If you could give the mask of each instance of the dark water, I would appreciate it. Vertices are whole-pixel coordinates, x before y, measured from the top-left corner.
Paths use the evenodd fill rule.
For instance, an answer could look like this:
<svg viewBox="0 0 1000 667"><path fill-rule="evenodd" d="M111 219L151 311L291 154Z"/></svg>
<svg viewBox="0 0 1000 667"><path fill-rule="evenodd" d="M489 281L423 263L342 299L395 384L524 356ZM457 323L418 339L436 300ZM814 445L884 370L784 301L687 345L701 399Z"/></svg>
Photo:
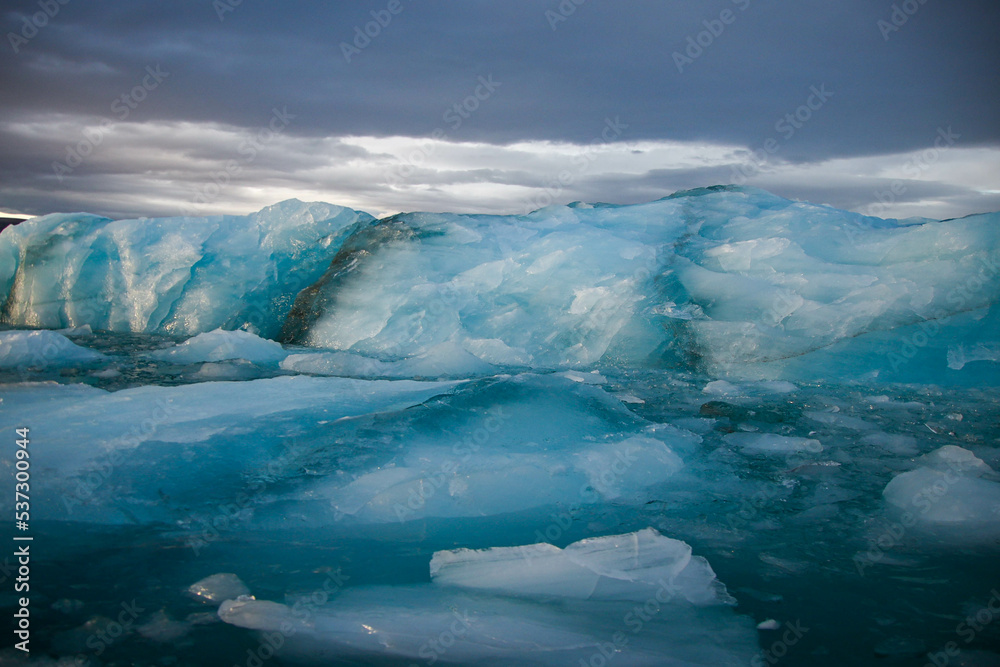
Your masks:
<svg viewBox="0 0 1000 667"><path fill-rule="evenodd" d="M758 664L805 665L995 665L1000 651L1000 610L1000 563L1000 539L956 530L907 529L897 534L899 518L882 499L882 489L898 473L912 468L912 458L871 447L850 420L823 424L807 415L837 407L836 415L865 421L873 429L911 437L921 455L951 443L970 449L995 469L1000 469L1000 394L993 390L912 385L870 386L799 385L790 391L747 391L737 397L704 393L710 378L667 371L605 371L607 391L640 398L628 408L650 422L676 423L700 432L702 444L684 457L686 475L651 489L643 502L557 504L498 516L421 520L383 525L261 526L238 517L193 549L191 538L200 529L185 521L113 526L35 520L31 570L32 662L23 662L12 649L0 654L0 664L161 665L297 665L278 655L261 660L261 638L254 632L220 622L210 606L185 594L187 586L218 571L236 573L259 600L286 601L319 590L331 576L343 577L346 586L399 585L429 581L428 561L438 549L532 544L544 538L559 547L589 537L653 528L691 545L695 554L704 556L738 602L736 611L759 622L776 618L782 628L760 631ZM139 355L175 341L161 336L102 335L74 340L115 358L116 375L99 375L104 365L7 371L0 382L39 381L88 384L111 391L150 384L172 386L195 383L200 365L180 366L145 360ZM819 459L747 456L725 445L726 433L756 430L821 439L826 453ZM397 426L391 421L333 427L355 439L376 441ZM235 380L285 375L276 368L229 361ZM10 573L5 573L0 598L5 615L16 607ZM348 659L321 664L411 664ZM793 644L781 641L788 627L799 629Z"/></svg>

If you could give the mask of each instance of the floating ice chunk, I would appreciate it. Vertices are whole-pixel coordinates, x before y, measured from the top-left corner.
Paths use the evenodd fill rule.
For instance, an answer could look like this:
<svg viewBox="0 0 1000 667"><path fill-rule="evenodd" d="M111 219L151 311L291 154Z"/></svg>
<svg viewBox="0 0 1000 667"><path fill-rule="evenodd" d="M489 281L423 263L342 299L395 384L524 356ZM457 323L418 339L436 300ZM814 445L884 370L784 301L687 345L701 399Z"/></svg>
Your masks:
<svg viewBox="0 0 1000 667"><path fill-rule="evenodd" d="M705 560L692 555L689 546L650 530L580 541L562 550L550 545L436 552L431 565L433 583L406 586L346 588L335 600L304 615L283 604L246 598L222 603L218 615L226 623L267 633L280 630L284 640L279 653L300 661L314 662L331 655L365 664L404 659L455 665L569 665L601 659L625 666L684 665L723 666L748 664L758 645L752 620L734 614L732 601Z"/></svg>
<svg viewBox="0 0 1000 667"><path fill-rule="evenodd" d="M671 427L656 428L635 416L610 394L596 385L575 382L558 374L545 376L525 375L484 383L463 398L467 416L450 426L449 432L463 437L441 437L437 427L407 432L405 448L389 457L372 460L369 469L354 476L330 476L305 487L295 496L303 500L326 499L339 518L347 515L362 523L398 522L428 517L490 516L558 503L576 505L623 498L645 497L654 486L667 481L684 466L678 453L693 447L701 439L688 431ZM436 425L435 409L428 418Z"/></svg>
<svg viewBox="0 0 1000 667"><path fill-rule="evenodd" d="M749 452L769 454L783 454L802 451L816 453L823 451L823 446L819 440L804 437L784 436L768 433L748 433L738 432L728 434L723 438L729 443Z"/></svg>
<svg viewBox="0 0 1000 667"><path fill-rule="evenodd" d="M401 423L398 438L377 444L363 468L306 482L292 496L300 501L322 501L340 520L348 516L361 523L399 522L429 517L490 516L558 503L574 505L595 503L604 500L648 495L648 489L671 478L682 466L680 456L701 441L689 431L666 426L658 428L635 415L610 393L596 385L576 382L558 374L545 375L523 374L469 383L449 404L431 404L416 423ZM449 424L442 434L441 423Z"/></svg>
<svg viewBox="0 0 1000 667"><path fill-rule="evenodd" d="M592 371L589 373L584 373L576 371L564 371L558 375L579 383L600 385L607 384L607 379L597 371Z"/></svg>
<svg viewBox="0 0 1000 667"><path fill-rule="evenodd" d="M398 377L422 377L431 378L472 377L492 374L497 372L496 368L468 351L460 345L450 342L443 342L412 358L402 362Z"/></svg>
<svg viewBox="0 0 1000 667"><path fill-rule="evenodd" d="M351 377L392 377L396 375L396 365L347 352L333 351L335 352L310 352L290 354L280 363L281 369L302 373Z"/></svg>
<svg viewBox="0 0 1000 667"><path fill-rule="evenodd" d="M990 213L941 222L884 220L780 198L755 188L723 186L676 193L659 201L636 205L552 206L522 216L403 213L378 221L357 211L320 203L282 202L253 215L116 221L81 214L44 216L4 229L0 241L0 296L5 324L58 327L88 324L99 330L194 334L218 328L253 330L263 336L390 361L412 360L425 354L444 362L443 344L461 347L454 369L469 366L465 353L496 368L578 369L596 364L693 366L725 378L927 377L967 383L989 368L966 369L959 379L939 363L946 354L953 369L975 360L998 360L998 346L991 336L998 326L1000 214ZM423 366L420 375L440 377Z"/></svg>
<svg viewBox="0 0 1000 667"><path fill-rule="evenodd" d="M842 414L838 412L814 411L805 411L802 416L817 422L858 431L867 431L876 428L873 424L862 419Z"/></svg>
<svg viewBox="0 0 1000 667"><path fill-rule="evenodd" d="M1000 479L992 468L970 451L954 445L946 445L925 455L918 460L922 465L945 472L953 472L970 477L976 477L989 476Z"/></svg>
<svg viewBox="0 0 1000 667"><path fill-rule="evenodd" d="M457 382L373 381L338 378L295 376L235 382L208 382L177 386L145 386L109 392L84 385L20 384L6 385L0 427L13 429L25 423L32 424L32 436L47 445L32 452L32 461L48 473L36 481L39 493L32 507L34 517L106 523L172 521L191 515L193 507L219 505L249 490L244 473L284 460L288 466L299 453L290 431L307 443L321 437L325 424L344 418L402 410L453 390ZM267 499L259 484L255 498L259 503ZM13 499L0 498L0 508L13 504Z"/></svg>
<svg viewBox="0 0 1000 667"><path fill-rule="evenodd" d="M958 370L962 370L966 364L977 361L1000 361L1000 343L979 343L967 351L963 345L948 348L947 356L947 361L949 369Z"/></svg>
<svg viewBox="0 0 1000 667"><path fill-rule="evenodd" d="M427 351L407 359L396 361L383 361L352 353L339 351L291 354L280 364L283 369L304 373L371 378L466 378L494 375L498 369L454 343L442 343Z"/></svg>
<svg viewBox="0 0 1000 667"><path fill-rule="evenodd" d="M746 382L737 384L724 380L717 380L707 383L701 392L711 395L735 397L758 394L781 394L795 391L798 387L793 383L785 381L768 381Z"/></svg>
<svg viewBox="0 0 1000 667"><path fill-rule="evenodd" d="M218 604L226 600L236 599L241 596L249 595L250 591L238 576L232 573L218 573L207 577L191 585L187 590L188 594L196 598L204 601Z"/></svg>
<svg viewBox="0 0 1000 667"><path fill-rule="evenodd" d="M83 609L84 605L83 601L76 599L62 598L51 605L51 608L64 613L69 614L76 613Z"/></svg>
<svg viewBox="0 0 1000 667"><path fill-rule="evenodd" d="M180 364L190 364L202 362L212 362L236 359L243 359L260 364L276 363L288 356L279 343L263 339L252 333L240 330L231 331L217 330L199 334L179 344L169 348L152 352L147 355L154 359Z"/></svg>
<svg viewBox="0 0 1000 667"><path fill-rule="evenodd" d="M708 383L703 389L703 393L714 395L736 395L740 393L740 388L734 384L724 380L716 380Z"/></svg>
<svg viewBox="0 0 1000 667"><path fill-rule="evenodd" d="M220 618L231 625L266 632L281 630L286 639L279 655L313 663L331 655L360 664L374 664L391 659L427 662L432 657L436 664L477 666L494 664L565 665L598 653L603 638L592 615L573 610L558 610L530 602L498 598L493 599L442 590L429 585L367 588L343 591L332 606L314 610L305 620L289 606L267 601L240 600L224 602L219 611ZM640 650L636 658L616 660L621 665L658 665L654 655ZM735 660L716 664L737 664Z"/></svg>
<svg viewBox="0 0 1000 667"><path fill-rule="evenodd" d="M918 469L898 475L887 485L883 493L887 501L899 508L912 512L920 521L942 524L991 524L996 528L1000 528L1000 483L943 472L929 468Z"/></svg>
<svg viewBox="0 0 1000 667"><path fill-rule="evenodd" d="M768 619L761 622L757 625L757 630L778 630L781 626L779 622L773 619Z"/></svg>
<svg viewBox="0 0 1000 667"><path fill-rule="evenodd" d="M209 362L201 364L196 371L186 373L181 377L199 382L212 381L233 381L257 379L261 377L261 371L256 365L243 359L238 359L222 362Z"/></svg>
<svg viewBox="0 0 1000 667"><path fill-rule="evenodd" d="M76 345L64 335L54 331L40 330L38 331L8 331L0 332L0 368L37 368L66 366L91 363L106 359L105 356L93 350Z"/></svg>
<svg viewBox="0 0 1000 667"><path fill-rule="evenodd" d="M588 448L577 455L576 467L586 473L591 486L606 499L612 500L637 489L646 488L671 476L683 467L683 460L662 441L643 436L636 436L620 442L600 447Z"/></svg>
<svg viewBox="0 0 1000 667"><path fill-rule="evenodd" d="M904 456L911 456L918 453L917 440L913 437L901 434L894 434L881 431L864 435L861 439L861 442L867 445L874 445L892 453Z"/></svg>
<svg viewBox="0 0 1000 667"><path fill-rule="evenodd" d="M168 643L173 642L188 634L192 627L190 623L178 621L171 618L165 611L161 609L153 614L146 622L137 627L137 632L147 639L160 643Z"/></svg>
<svg viewBox="0 0 1000 667"><path fill-rule="evenodd" d="M769 393L776 393L778 394L794 392L799 388L794 383L786 381L774 380L776 381L762 381L754 384L756 386Z"/></svg>
<svg viewBox="0 0 1000 667"><path fill-rule="evenodd" d="M719 582L706 560L692 555L690 546L681 541L666 537L651 528L633 533L588 539L573 543L562 549L544 543L517 547L498 547L482 550L461 549L435 552L430 567L431 579L437 584L529 597L555 596L591 600L629 600L644 602L660 590L696 605L730 604L735 602Z"/></svg>
<svg viewBox="0 0 1000 667"><path fill-rule="evenodd" d="M56 333L59 333L68 337L73 336L77 336L81 337L88 336L92 336L93 332L91 326L88 324L84 324L80 326L57 330Z"/></svg>
<svg viewBox="0 0 1000 667"><path fill-rule="evenodd" d="M920 466L914 470L897 475L888 483L883 492L886 501L898 508L908 512L920 523L944 525L968 525L987 529L991 535L1000 530L1000 482L996 473L973 453L960 447L948 445L918 459Z"/></svg>

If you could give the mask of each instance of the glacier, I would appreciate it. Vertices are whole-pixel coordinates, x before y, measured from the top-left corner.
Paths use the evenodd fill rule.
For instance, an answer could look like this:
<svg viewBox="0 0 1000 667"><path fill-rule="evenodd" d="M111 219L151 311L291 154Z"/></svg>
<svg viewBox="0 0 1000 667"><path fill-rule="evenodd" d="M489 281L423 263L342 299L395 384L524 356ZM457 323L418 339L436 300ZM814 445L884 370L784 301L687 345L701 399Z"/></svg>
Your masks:
<svg viewBox="0 0 1000 667"><path fill-rule="evenodd" d="M85 214L53 214L0 231L0 427L12 437L0 465L10 481L17 471L15 429L30 428L33 655L27 658L0 644L0 664L383 665L846 665L990 664L1000 657L996 564L1000 551L1000 320L1000 213L951 220L883 220L742 187L715 185L635 205L573 203L513 216L407 212L381 219L332 204L285 201L248 216L113 220ZM0 510L11 517L19 499L2 492ZM17 608L15 593L0 591L0 606Z"/></svg>

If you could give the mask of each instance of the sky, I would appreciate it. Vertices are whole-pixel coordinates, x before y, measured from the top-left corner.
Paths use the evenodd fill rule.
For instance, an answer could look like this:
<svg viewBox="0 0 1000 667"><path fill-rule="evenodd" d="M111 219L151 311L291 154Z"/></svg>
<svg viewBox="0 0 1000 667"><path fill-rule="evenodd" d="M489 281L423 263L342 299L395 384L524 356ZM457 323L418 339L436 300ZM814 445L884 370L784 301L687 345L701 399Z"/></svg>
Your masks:
<svg viewBox="0 0 1000 667"><path fill-rule="evenodd" d="M681 189L729 183L761 187L779 195L885 217L954 217L1000 209L1000 4L990 1L898 0L761 0L653 1L601 0L361 0L349 2L250 0L105 1L101 0L5 0L0 15L0 215L85 211L115 218L250 212L287 198L332 202L382 216L406 210L523 213L555 202L649 202Z"/></svg>

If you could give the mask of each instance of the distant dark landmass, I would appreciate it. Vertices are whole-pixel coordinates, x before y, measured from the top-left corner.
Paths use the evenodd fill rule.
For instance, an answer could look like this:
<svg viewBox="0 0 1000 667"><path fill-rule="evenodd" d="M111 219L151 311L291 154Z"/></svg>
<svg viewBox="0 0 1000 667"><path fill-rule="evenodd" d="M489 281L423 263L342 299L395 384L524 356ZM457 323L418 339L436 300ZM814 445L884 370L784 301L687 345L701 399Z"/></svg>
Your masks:
<svg viewBox="0 0 1000 667"><path fill-rule="evenodd" d="M17 224L23 221L25 218L7 217L0 217L0 232L8 226Z"/></svg>

